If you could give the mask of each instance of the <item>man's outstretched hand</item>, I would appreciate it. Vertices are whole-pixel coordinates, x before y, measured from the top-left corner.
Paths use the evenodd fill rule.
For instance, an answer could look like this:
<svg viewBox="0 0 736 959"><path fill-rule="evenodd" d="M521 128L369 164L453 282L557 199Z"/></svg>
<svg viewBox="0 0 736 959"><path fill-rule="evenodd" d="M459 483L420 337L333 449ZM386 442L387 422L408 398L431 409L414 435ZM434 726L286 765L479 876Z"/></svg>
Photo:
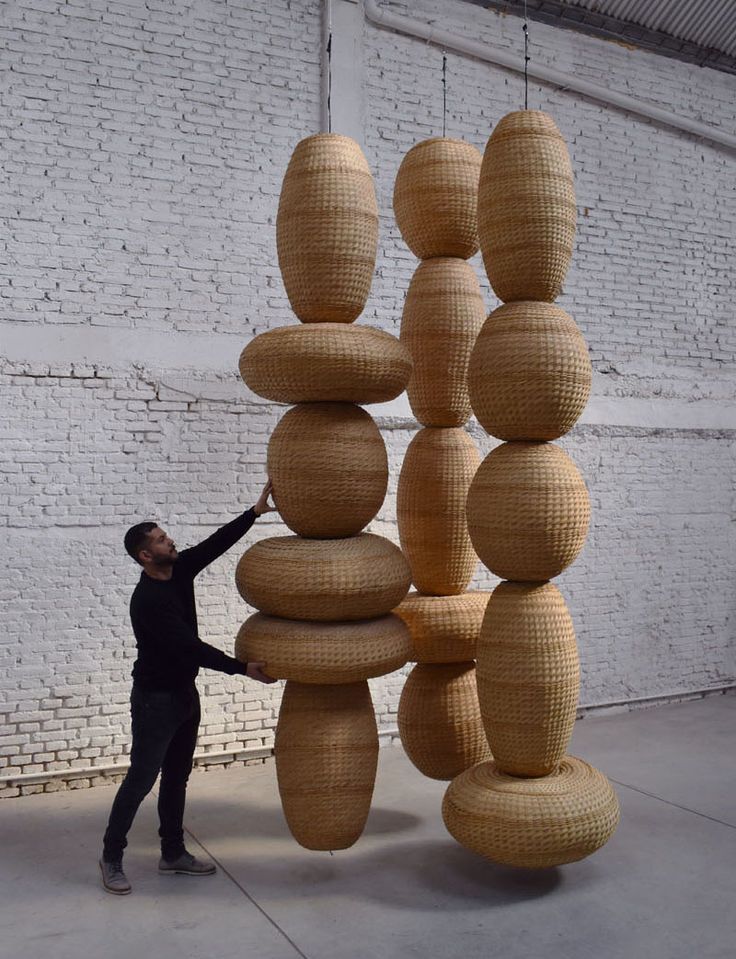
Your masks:
<svg viewBox="0 0 736 959"><path fill-rule="evenodd" d="M269 479L256 503L253 508L256 515L259 516L267 512L276 511L276 507L269 504L268 499L272 492L272 481Z"/></svg>
<svg viewBox="0 0 736 959"><path fill-rule="evenodd" d="M265 684L271 684L278 681L265 673L264 670L266 663L262 662L249 662L247 665L247 670L246 675L250 678Z"/></svg>

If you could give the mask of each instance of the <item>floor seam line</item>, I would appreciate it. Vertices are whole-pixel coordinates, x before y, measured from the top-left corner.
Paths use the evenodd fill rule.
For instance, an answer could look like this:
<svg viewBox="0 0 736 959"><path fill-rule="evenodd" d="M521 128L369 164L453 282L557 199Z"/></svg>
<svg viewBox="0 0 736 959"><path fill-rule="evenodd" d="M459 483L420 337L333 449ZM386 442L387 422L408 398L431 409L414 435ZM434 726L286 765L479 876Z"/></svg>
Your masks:
<svg viewBox="0 0 736 959"><path fill-rule="evenodd" d="M609 780L617 785L624 787L641 794L695 815L725 826L729 828L736 829L736 824L728 822L698 811L678 803L671 801L633 785L616 780L609 776Z"/></svg>

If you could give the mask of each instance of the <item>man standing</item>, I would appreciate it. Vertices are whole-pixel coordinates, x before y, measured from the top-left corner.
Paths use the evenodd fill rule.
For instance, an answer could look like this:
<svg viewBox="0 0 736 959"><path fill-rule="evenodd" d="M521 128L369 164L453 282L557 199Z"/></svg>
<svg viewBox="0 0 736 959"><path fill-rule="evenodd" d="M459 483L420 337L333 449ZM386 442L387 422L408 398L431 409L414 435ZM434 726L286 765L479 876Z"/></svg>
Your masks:
<svg viewBox="0 0 736 959"><path fill-rule="evenodd" d="M131 598L130 615L139 654L134 665L131 699L132 745L129 770L116 795L103 841L103 853L99 863L105 890L121 896L132 891L121 865L127 835L140 805L161 772L158 803L161 846L160 873L210 876L216 871L213 863L199 861L184 848L183 818L187 780L191 771L200 717L200 704L195 682L200 666L229 674L241 674L266 684L275 681L263 671L266 663L242 663L199 639L193 579L207 566L237 542L252 526L256 517L276 509L267 502L272 487L269 480L255 506L215 532L203 542L179 554L170 536L154 522L139 523L127 531L123 542L128 553L144 568Z"/></svg>

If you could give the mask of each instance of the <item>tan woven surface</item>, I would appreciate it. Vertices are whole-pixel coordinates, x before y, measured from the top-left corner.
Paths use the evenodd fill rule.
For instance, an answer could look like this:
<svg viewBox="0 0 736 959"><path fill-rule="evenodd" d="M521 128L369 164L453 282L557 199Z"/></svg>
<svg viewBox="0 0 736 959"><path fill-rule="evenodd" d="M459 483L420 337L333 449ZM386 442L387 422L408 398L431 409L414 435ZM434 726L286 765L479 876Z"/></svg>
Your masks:
<svg viewBox="0 0 736 959"><path fill-rule="evenodd" d="M464 592L478 564L468 533L465 512L466 494L481 458L471 437L461 428L424 428L417 433L408 447L399 478L397 496L397 517L401 544L412 571L412 580L420 592L432 595L449 595Z"/></svg>
<svg viewBox="0 0 736 959"><path fill-rule="evenodd" d="M291 536L269 538L259 541L245 552L236 567L236 584L242 598L252 606L265 613L282 618L324 621L365 619L381 616L391 611L406 595L409 589L411 574L407 561L398 546L381 536L363 533L345 539L317 540Z"/></svg>
<svg viewBox="0 0 736 959"><path fill-rule="evenodd" d="M490 759L490 753L483 730L476 689L475 664L471 661L440 665L417 665L410 673L403 688L398 709L398 725L402 744L410 760L425 776L448 781L472 765Z"/></svg>
<svg viewBox="0 0 736 959"><path fill-rule="evenodd" d="M583 478L568 455L560 448L548 443L516 443L503 444L492 451L481 464L471 485L467 501L467 522L473 544L482 562L500 578L521 581L543 581L557 576L574 561L585 543L590 517L590 502Z"/></svg>
<svg viewBox="0 0 736 959"><path fill-rule="evenodd" d="M442 808L444 822L451 835L465 847L500 864L530 868L543 868L577 861L593 853L610 839L619 822L619 807L617 797L605 776L582 760L567 755L554 775L535 779L519 779L500 772L493 762L480 764L458 776L446 790Z"/></svg>
<svg viewBox="0 0 736 959"><path fill-rule="evenodd" d="M421 259L443 256L469 258L478 251L477 216L478 184L482 157L477 148L463 141L447 138L434 138L416 144L403 158L395 182L393 202L396 219L403 238L414 254Z"/></svg>
<svg viewBox="0 0 736 959"><path fill-rule="evenodd" d="M408 660L420 663L453 663L475 659L477 641L486 607L491 594L487 592L470 592L447 596L429 596L412 592L393 610L408 625L413 649Z"/></svg>
<svg viewBox="0 0 736 959"><path fill-rule="evenodd" d="M371 416L358 406L344 403L313 403L297 405L285 414L272 434L268 447L267 462L268 473L273 482L273 497L282 519L292 531L302 536L316 538L346 537L357 533L373 519L383 503L388 483L388 461L383 439Z"/></svg>
<svg viewBox="0 0 736 959"><path fill-rule="evenodd" d="M379 744L373 707L367 682L349 684L317 686L286 682L275 738L275 754L278 785L286 820L295 839L304 847L314 850L336 850L350 847L361 835L368 815L375 781Z"/></svg>
<svg viewBox="0 0 736 959"><path fill-rule="evenodd" d="M585 340L571 317L557 306L548 303L524 301L504 305L491 313L476 341L469 367L469 390L472 407L480 423L491 434L503 440L551 440L560 437L571 429L585 408L590 393L592 372Z"/></svg>
<svg viewBox="0 0 736 959"><path fill-rule="evenodd" d="M532 300L553 301L559 294L571 259L576 223L576 204L571 164L565 143L551 116L539 111L526 110L507 114L495 127L485 149L480 177L478 207L479 238L485 267L494 290L501 301Z"/></svg>
<svg viewBox="0 0 736 959"><path fill-rule="evenodd" d="M278 258L288 298L295 313L303 322L351 322L362 312L369 292L375 265L378 237L378 215L374 186L369 167L357 143L348 137L335 134L317 134L301 141L294 150L283 181L276 223Z"/></svg>
<svg viewBox="0 0 736 959"><path fill-rule="evenodd" d="M391 334L367 326L326 323L312 323L274 329L255 337L242 352L239 365L241 376L248 387L257 394L275 402L290 403L321 401L338 401L364 404L386 402L398 396L407 386L412 366L410 352Z"/></svg>
<svg viewBox="0 0 736 959"><path fill-rule="evenodd" d="M471 412L467 381L468 365L475 340L485 320L485 307L474 268L461 259L441 257L420 264L413 276L404 306L400 333L401 341L408 349L413 361L413 370L407 388L411 408L419 421L426 426L451 427L461 426L469 419Z"/></svg>
<svg viewBox="0 0 736 959"><path fill-rule="evenodd" d="M478 691L485 731L499 769L514 776L544 776L553 772L567 751L575 720L580 681L580 668L573 623L562 595L553 584L530 584L503 582L495 589L488 604L477 647Z"/></svg>
<svg viewBox="0 0 736 959"><path fill-rule="evenodd" d="M256 612L241 627L235 642L235 657L243 662L265 662L267 674L278 679L287 679L309 684L326 684L351 683L387 674L403 666L409 658L411 646L407 627L398 616L389 615L374 619L339 623L285 620Z"/></svg>

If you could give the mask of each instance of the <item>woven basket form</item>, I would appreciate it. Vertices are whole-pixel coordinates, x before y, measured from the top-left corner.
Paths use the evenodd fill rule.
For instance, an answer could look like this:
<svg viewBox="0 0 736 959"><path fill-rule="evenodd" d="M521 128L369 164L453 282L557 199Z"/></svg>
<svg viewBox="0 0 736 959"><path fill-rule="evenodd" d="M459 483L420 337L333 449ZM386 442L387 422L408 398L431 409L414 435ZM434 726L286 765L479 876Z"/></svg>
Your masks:
<svg viewBox="0 0 736 959"><path fill-rule="evenodd" d="M575 720L580 680L580 668L573 624L562 595L552 584L505 583L495 589L487 608L477 648L478 693L485 730L497 767L502 771L514 776L544 776L553 772L567 751Z"/></svg>
<svg viewBox="0 0 736 959"><path fill-rule="evenodd" d="M275 752L278 786L287 823L295 839L304 847L314 850L334 850L350 847L361 835L368 815L375 779L379 746L375 716L367 683L317 686L286 682L275 738Z"/></svg>
<svg viewBox="0 0 736 959"><path fill-rule="evenodd" d="M558 307L548 303L524 301L501 306L490 315L476 341L469 367L469 392L474 413L487 432L503 440L551 440L560 437L571 429L585 408L590 393L592 372L585 340L571 317Z"/></svg>
<svg viewBox="0 0 736 959"><path fill-rule="evenodd" d="M344 403L299 404L284 415L271 436L267 457L268 473L273 482L273 497L282 519L291 530L301 536L316 538L334 538L350 536L358 532L374 518L384 500L388 479L388 461L383 439L371 416L358 406Z"/></svg>
<svg viewBox="0 0 736 959"><path fill-rule="evenodd" d="M584 545L590 518L590 503L585 483L570 457L560 448L548 443L528 443L516 442L503 444L492 451L481 464L472 482L467 501L467 522L473 544L483 563L500 578L521 581L545 581L558 575L573 562Z"/></svg>
<svg viewBox="0 0 736 959"><path fill-rule="evenodd" d="M417 665L410 673L403 688L398 709L398 724L402 744L410 760L425 775L432 779L449 780L476 763L490 759L490 753L483 730L478 701L475 677L475 664L471 661L442 665Z"/></svg>
<svg viewBox="0 0 736 959"><path fill-rule="evenodd" d="M412 571L412 580L420 592L433 595L449 595L463 592L472 578L478 561L467 530L465 507L468 490L481 458L471 437L461 428L424 428L415 435L407 450L399 478L397 496L397 517L401 544Z"/></svg>
<svg viewBox="0 0 736 959"><path fill-rule="evenodd" d="M478 229L484 264L493 289L502 301L531 300L553 301L559 294L571 259L576 221L576 203L571 165L565 142L551 117L539 111L526 110L508 114L496 126L486 146L480 176L478 206Z"/></svg>
<svg viewBox="0 0 736 959"><path fill-rule="evenodd" d="M403 310L400 338L413 358L413 369L407 390L411 407L417 419L426 426L451 427L461 426L469 419L471 412L467 381L468 365L475 340L485 320L485 308L477 278L472 267L462 259L441 257L420 264L413 276Z"/></svg>
<svg viewBox="0 0 736 959"><path fill-rule="evenodd" d="M467 848L498 863L529 868L543 868L577 861L593 853L610 839L619 822L619 805L614 791L604 775L580 759L567 755L554 774L543 778L523 779L512 777L499 771L493 762L480 764L459 775L450 785L445 794L442 810L445 825L454 838Z"/></svg>
<svg viewBox="0 0 736 959"><path fill-rule="evenodd" d="M420 663L455 663L474 659L476 655L476 646L485 610L490 596L490 592L470 592L447 596L428 596L413 592L409 594L394 611L408 625L413 649L408 660Z"/></svg>
<svg viewBox="0 0 736 959"><path fill-rule="evenodd" d="M302 140L292 154L283 182L276 223L278 258L288 298L295 313L303 322L351 322L362 312L369 292L375 265L378 236L378 215L373 180L367 163L357 143L349 138L335 134L319 134Z"/></svg>

